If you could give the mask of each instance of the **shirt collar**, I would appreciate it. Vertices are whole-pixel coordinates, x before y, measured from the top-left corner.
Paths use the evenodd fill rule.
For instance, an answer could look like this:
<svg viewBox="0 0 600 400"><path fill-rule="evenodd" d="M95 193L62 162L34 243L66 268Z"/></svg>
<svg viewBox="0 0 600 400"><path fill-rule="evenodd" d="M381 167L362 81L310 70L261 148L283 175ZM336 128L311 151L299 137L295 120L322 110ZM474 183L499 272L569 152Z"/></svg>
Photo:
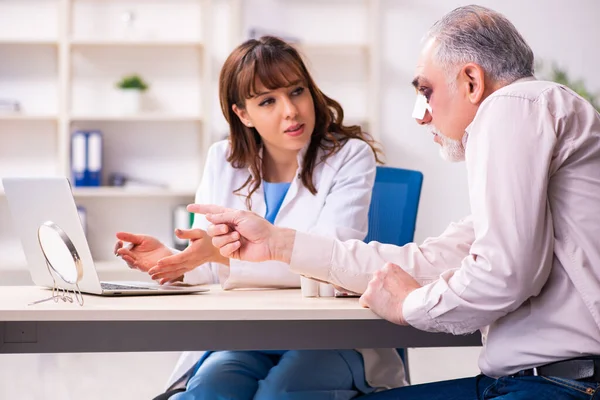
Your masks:
<svg viewBox="0 0 600 400"><path fill-rule="evenodd" d="M472 122L467 126L465 130L465 134L463 135L462 142L463 146L467 146L466 145L468 138L472 125L475 120L477 116L477 113L479 113L479 108ZM538 79L534 76L528 76L530 77L526 77L520 78L509 84L498 90L504 89L502 88L507 87L508 87L512 85L524 82L537 80ZM482 105L490 98L494 96L495 91L482 102Z"/></svg>

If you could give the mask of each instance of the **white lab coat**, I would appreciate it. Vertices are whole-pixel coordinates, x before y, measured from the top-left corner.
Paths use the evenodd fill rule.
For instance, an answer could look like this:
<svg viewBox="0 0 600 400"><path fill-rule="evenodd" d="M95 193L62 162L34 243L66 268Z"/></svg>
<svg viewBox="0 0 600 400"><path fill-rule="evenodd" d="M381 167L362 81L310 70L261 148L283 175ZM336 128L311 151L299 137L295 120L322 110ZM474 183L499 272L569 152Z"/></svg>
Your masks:
<svg viewBox="0 0 600 400"><path fill-rule="evenodd" d="M291 184L275 220L275 225L329 236L342 240L365 239L368 229L368 212L375 175L376 163L371 149L365 142L351 138L337 153L315 167L313 177L317 192L315 196L301 183L299 170ZM230 267L214 263L207 263L184 275L184 282L200 284L219 282L224 289L268 287L287 288L300 286L300 276L290 271L287 264L275 261L255 263L230 259ZM245 196L233 194L250 176L249 169L235 169L227 160L230 149L228 141L220 141L211 146L208 154L202 181L196 195L196 204L215 204L236 209L246 209ZM373 387L382 388L398 387L405 384L403 364L395 349L365 349L360 351L364 357L367 382ZM200 358L204 352L184 352L169 380L169 386L180 379ZM252 196L252 210L263 217L267 213L262 184ZM210 223L201 215L195 215L194 227L205 230ZM298 155L298 163L301 167L306 147Z"/></svg>

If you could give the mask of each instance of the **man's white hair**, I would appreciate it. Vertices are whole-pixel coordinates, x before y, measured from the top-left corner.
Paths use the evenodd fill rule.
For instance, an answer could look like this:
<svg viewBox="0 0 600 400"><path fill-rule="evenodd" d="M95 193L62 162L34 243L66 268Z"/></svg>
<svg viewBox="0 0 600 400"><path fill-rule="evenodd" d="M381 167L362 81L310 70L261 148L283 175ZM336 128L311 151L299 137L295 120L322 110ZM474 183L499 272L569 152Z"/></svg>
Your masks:
<svg viewBox="0 0 600 400"><path fill-rule="evenodd" d="M467 63L472 62L478 64L485 72L486 76L494 81L509 84L520 78L532 76L534 72L534 56L531 49L511 22L501 14L485 7L474 5L470 5L455 9L436 22L425 37L426 40L435 39L437 46L434 50L434 58L446 73L451 83L455 81L457 68Z"/></svg>

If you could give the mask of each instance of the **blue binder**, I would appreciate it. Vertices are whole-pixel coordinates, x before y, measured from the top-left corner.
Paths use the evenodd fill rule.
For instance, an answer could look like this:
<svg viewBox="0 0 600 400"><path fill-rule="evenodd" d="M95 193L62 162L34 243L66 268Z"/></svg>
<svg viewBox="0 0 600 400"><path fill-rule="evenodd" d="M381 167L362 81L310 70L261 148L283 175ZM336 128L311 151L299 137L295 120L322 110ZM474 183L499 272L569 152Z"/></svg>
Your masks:
<svg viewBox="0 0 600 400"><path fill-rule="evenodd" d="M71 168L72 182L73 186L86 186L85 172L86 170L87 146L87 139L86 132L80 131L75 131L71 137Z"/></svg>
<svg viewBox="0 0 600 400"><path fill-rule="evenodd" d="M102 181L102 133L97 130L92 131L76 131L72 134L71 141L71 163L72 181L74 186L100 186Z"/></svg>
<svg viewBox="0 0 600 400"><path fill-rule="evenodd" d="M102 144L103 140L101 131L95 130L87 133L87 154L86 177L87 186L101 186L102 178Z"/></svg>

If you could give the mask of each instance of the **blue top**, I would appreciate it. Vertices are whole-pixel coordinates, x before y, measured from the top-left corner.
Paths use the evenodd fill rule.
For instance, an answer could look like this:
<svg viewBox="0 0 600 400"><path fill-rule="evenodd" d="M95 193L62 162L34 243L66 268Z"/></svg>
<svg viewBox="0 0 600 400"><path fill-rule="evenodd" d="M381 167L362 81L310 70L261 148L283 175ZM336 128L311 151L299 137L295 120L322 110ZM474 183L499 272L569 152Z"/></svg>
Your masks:
<svg viewBox="0 0 600 400"><path fill-rule="evenodd" d="M266 206L266 212L265 217L269 222L273 224L289 188L291 183L287 182L279 183L270 183L263 180L264 194Z"/></svg>

